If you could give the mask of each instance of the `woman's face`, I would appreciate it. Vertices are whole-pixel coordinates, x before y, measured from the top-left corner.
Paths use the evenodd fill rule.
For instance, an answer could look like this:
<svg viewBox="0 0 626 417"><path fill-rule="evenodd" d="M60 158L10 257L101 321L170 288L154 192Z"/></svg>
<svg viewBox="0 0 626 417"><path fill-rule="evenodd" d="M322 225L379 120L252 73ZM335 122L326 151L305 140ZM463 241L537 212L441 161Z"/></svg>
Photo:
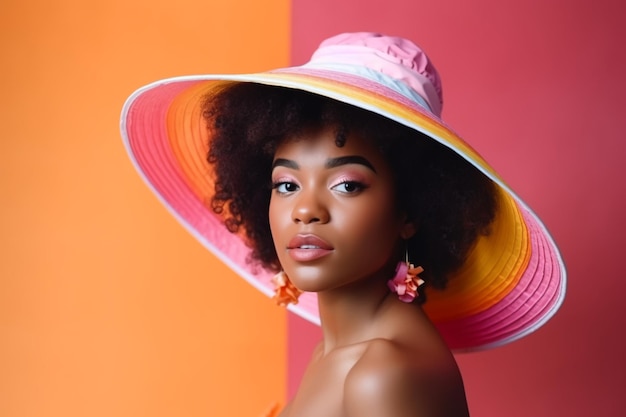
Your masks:
<svg viewBox="0 0 626 417"><path fill-rule="evenodd" d="M398 210L395 203L392 173L381 153L368 141L357 135L350 135L343 147L336 147L334 128L307 131L296 138L290 138L280 145L275 154L272 175L273 188L269 208L269 218L272 235L281 267L300 290L317 292L333 289L365 279L379 279L384 282L391 277L389 267L399 259L391 259L397 250L400 239L410 237L413 227Z"/></svg>

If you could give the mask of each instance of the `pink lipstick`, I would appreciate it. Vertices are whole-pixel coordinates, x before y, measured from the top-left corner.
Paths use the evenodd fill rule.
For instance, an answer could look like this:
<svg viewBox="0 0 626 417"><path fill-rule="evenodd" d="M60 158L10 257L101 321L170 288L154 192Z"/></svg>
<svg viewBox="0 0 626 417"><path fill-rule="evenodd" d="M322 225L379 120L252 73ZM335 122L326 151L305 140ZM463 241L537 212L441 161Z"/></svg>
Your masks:
<svg viewBox="0 0 626 417"><path fill-rule="evenodd" d="M291 258L298 262L306 262L315 260L327 255L333 251L333 247L325 241L317 236L310 234L298 235L291 239L287 248Z"/></svg>

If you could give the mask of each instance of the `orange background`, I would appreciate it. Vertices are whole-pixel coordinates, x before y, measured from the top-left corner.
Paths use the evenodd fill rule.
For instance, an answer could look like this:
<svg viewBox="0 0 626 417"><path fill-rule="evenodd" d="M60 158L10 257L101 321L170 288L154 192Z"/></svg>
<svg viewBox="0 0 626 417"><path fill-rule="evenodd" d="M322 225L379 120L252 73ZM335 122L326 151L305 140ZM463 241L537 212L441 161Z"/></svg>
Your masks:
<svg viewBox="0 0 626 417"><path fill-rule="evenodd" d="M257 416L275 401L285 401L285 313L219 263L181 228L141 182L124 151L119 132L119 116L124 99L137 87L160 78L190 73L255 71L288 64L289 1L281 0L194 1L63 0L26 2L5 0L0 7L1 52L0 139L0 231L0 416Z"/></svg>

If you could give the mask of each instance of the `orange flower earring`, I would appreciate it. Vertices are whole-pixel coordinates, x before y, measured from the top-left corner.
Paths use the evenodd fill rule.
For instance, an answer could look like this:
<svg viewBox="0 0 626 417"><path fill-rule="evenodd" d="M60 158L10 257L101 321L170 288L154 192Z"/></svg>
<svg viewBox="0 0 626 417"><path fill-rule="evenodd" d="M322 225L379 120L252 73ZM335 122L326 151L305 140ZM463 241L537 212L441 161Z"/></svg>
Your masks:
<svg viewBox="0 0 626 417"><path fill-rule="evenodd" d="M273 298L278 305L284 307L290 304L297 304L299 296L302 294L302 291L295 287L288 277L284 271L281 271L272 278L272 282L275 287L275 294Z"/></svg>
<svg viewBox="0 0 626 417"><path fill-rule="evenodd" d="M400 261L397 266L395 276L388 281L388 286L391 291L397 294L400 300L406 303L411 303L419 294L418 290L425 282L418 275L425 270L420 266L416 267L408 261L408 254L407 252L405 261Z"/></svg>

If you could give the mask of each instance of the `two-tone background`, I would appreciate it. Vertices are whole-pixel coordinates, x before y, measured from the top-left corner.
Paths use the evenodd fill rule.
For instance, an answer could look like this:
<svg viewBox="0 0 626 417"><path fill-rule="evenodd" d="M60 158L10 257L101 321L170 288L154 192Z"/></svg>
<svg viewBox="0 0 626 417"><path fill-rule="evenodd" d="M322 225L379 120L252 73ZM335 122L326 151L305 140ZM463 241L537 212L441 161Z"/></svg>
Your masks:
<svg viewBox="0 0 626 417"><path fill-rule="evenodd" d="M3 0L0 9L0 417L51 416L256 416L276 401L283 403L293 392L320 330L284 312L224 267L185 232L148 191L130 164L119 137L118 118L124 100L136 87L168 76L212 72L249 72L304 62L322 38L343 31L368 30L409 37L425 47L444 79L444 118L475 146L546 222L563 252L569 271L569 289L565 304L555 318L535 334L512 345L484 353L458 356L474 416L619 416L625 407L626 365L624 251L626 243L625 127L626 98L625 7L619 0L445 0L433 1L411 0L106 0Z"/></svg>

